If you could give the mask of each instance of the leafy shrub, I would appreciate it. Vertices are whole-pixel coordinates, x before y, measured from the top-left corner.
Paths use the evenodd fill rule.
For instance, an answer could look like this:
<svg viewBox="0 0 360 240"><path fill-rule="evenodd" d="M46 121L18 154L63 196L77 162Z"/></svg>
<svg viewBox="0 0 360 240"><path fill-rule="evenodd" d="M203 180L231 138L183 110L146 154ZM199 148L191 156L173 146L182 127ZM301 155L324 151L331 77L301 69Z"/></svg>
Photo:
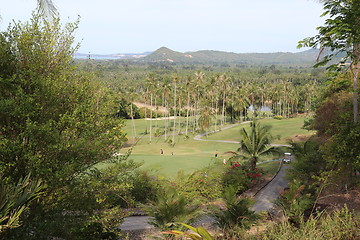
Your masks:
<svg viewBox="0 0 360 240"><path fill-rule="evenodd" d="M333 213L326 213L324 212L315 217L311 217L308 221L301 220L298 227L295 226L286 221L275 224L267 228L267 230L256 236L256 239L270 240L277 239L301 240L314 239L320 240L339 239L358 239L359 235L360 221L359 215L350 212L345 205L344 209L337 210Z"/></svg>
<svg viewBox="0 0 360 240"><path fill-rule="evenodd" d="M243 165L242 165L238 162L232 162L232 166L230 166L222 177L222 182L223 186L232 186L238 194L243 192L247 190L251 185L253 183L259 180L264 175L264 171L261 169L256 168L253 170L247 166Z"/></svg>
<svg viewBox="0 0 360 240"><path fill-rule="evenodd" d="M46 205L39 206L34 212L34 216L26 221L24 226L16 229L16 233L12 239L45 239L41 236L66 239L84 239L88 240L97 239L114 239L122 234L118 227L123 220L127 213L121 208L132 207L136 206L140 202L146 202L155 198L159 188L157 181L143 172L138 171L139 164L120 158L113 160L107 167L105 166L100 170L96 168L90 170L75 178L68 186L57 191L57 201L53 202L51 199L47 199Z"/></svg>
<svg viewBox="0 0 360 240"><path fill-rule="evenodd" d="M195 228L193 227L182 223L183 227L184 226L193 232L193 233L184 232L180 231L171 231L161 232L164 234L170 234L179 236L183 236L190 239L197 240L214 240L213 236L205 229L203 227Z"/></svg>
<svg viewBox="0 0 360 240"><path fill-rule="evenodd" d="M280 115L275 115L273 118L277 120L281 120L285 118L284 117Z"/></svg>
<svg viewBox="0 0 360 240"><path fill-rule="evenodd" d="M276 204L282 208L285 214L288 218L290 222L296 225L300 224L304 216L304 212L310 208L314 202L310 194L304 194L305 185L304 185L299 181L295 179L291 184L290 182L289 190L284 192L280 197L280 198L275 201Z"/></svg>
<svg viewBox="0 0 360 240"><path fill-rule="evenodd" d="M217 167L214 166L206 168L194 172L190 175L185 175L184 172L179 172L175 179L173 184L184 197L189 200L196 199L200 201L210 201L215 200L221 197L223 189L223 184L218 180L221 179L223 172L222 166Z"/></svg>
<svg viewBox="0 0 360 240"><path fill-rule="evenodd" d="M164 134L165 132L165 131L159 128L157 128L154 133L154 136L157 137L158 137Z"/></svg>
<svg viewBox="0 0 360 240"><path fill-rule="evenodd" d="M304 129L311 130L312 128L312 123L314 122L314 118L306 118L305 120L304 118L304 123L302 128Z"/></svg>
<svg viewBox="0 0 360 240"><path fill-rule="evenodd" d="M43 184L40 180L34 181L30 181L30 174L24 178L20 179L17 184L6 183L0 174L0 184L0 240L11 229L17 228L21 225L20 220L21 215L27 210L30 203L40 197L43 192L44 188Z"/></svg>
<svg viewBox="0 0 360 240"><path fill-rule="evenodd" d="M225 210L220 209L219 207L214 205L210 206L210 210L212 210L211 214L216 220L217 225L222 228L227 229L238 226L244 228L249 228L252 223L258 218L254 211L248 209L252 206L253 202L250 198L242 198L240 199L237 197L236 190L233 186L230 186L225 189L224 194L224 198L226 206Z"/></svg>
<svg viewBox="0 0 360 240"><path fill-rule="evenodd" d="M152 216L154 219L149 223L162 230L166 230L183 229L183 225L180 223L192 224L199 216L198 214L199 204L192 201L188 201L185 197L180 194L173 188L168 188L160 194L159 193L156 201L151 202L149 206L145 206L145 209L149 216Z"/></svg>
<svg viewBox="0 0 360 240"><path fill-rule="evenodd" d="M132 186L130 189L130 194L133 198L136 204L137 203L145 203L149 201L153 201L155 200L157 195L160 190L160 186L155 177L149 176L147 172L142 171L138 171L136 172L135 172L133 177L131 181Z"/></svg>

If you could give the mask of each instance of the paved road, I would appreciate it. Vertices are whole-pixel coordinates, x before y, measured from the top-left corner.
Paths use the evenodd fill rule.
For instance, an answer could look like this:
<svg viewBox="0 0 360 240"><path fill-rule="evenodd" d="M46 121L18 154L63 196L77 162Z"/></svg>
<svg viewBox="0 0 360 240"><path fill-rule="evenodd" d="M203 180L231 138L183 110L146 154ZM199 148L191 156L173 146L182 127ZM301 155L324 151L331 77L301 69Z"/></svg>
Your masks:
<svg viewBox="0 0 360 240"><path fill-rule="evenodd" d="M273 202L276 198L278 198L282 190L288 186L288 181L285 177L287 170L290 166L286 164L283 164L280 170L273 180L264 188L255 195L256 204L252 207L252 210L256 212L267 211L274 207L275 206Z"/></svg>
<svg viewBox="0 0 360 240"><path fill-rule="evenodd" d="M154 228L153 226L148 223L148 221L152 218L148 216L130 216L124 219L126 220L120 225L120 229L123 231L131 231L146 230Z"/></svg>

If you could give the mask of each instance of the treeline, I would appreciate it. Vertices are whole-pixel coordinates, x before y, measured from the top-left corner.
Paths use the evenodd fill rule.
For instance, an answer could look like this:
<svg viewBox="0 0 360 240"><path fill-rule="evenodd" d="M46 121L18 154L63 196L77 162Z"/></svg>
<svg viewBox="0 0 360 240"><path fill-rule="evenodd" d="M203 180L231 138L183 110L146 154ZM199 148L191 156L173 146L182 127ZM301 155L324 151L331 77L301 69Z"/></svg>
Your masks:
<svg viewBox="0 0 360 240"><path fill-rule="evenodd" d="M250 105L256 110L265 109L271 109L273 115L279 115L286 118L299 113L308 113L313 110L316 104L315 98L320 92L326 78L324 71L320 69L316 70L309 68L296 67L266 66L261 67L249 66L212 66L192 67L184 65L158 65L154 70L152 65L139 66L119 61L103 61L87 60L82 63L98 72L98 79L117 91L121 92L127 102L140 102L150 105L152 109L158 106L167 108L172 115L185 116L196 116L209 119L218 116L222 116L221 124L225 123L228 116L230 121L246 119ZM143 117L152 117L151 110ZM194 122L196 128L200 128L199 123ZM130 112L123 117L130 117Z"/></svg>

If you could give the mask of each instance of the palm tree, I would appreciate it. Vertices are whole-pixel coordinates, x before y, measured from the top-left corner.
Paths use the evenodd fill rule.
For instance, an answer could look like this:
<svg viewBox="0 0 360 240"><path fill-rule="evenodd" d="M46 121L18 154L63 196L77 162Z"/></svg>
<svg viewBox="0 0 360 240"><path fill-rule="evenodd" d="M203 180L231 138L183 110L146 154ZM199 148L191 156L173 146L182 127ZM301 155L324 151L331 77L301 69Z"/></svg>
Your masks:
<svg viewBox="0 0 360 240"><path fill-rule="evenodd" d="M212 110L213 109L206 106L207 100L208 99L203 99L203 103L204 107L203 107L201 112L200 114L199 121L198 119L200 126L201 130L205 130L204 131L209 128L212 124L213 120L215 117L213 114Z"/></svg>
<svg viewBox="0 0 360 240"><path fill-rule="evenodd" d="M189 79L186 81L185 87L187 94L187 108L186 112L187 110L186 117L186 129L185 132L187 137L188 133L189 119L190 103L190 94L192 87L192 85L191 78L187 78Z"/></svg>
<svg viewBox="0 0 360 240"><path fill-rule="evenodd" d="M55 5L52 0L37 0L38 8L39 13L44 16L50 18L54 18L58 16L59 14L59 13Z"/></svg>
<svg viewBox="0 0 360 240"><path fill-rule="evenodd" d="M150 93L150 145L152 141L152 118L153 100L153 93L154 93L156 89L154 88L156 87L155 84L156 84L155 79L155 75L153 74L149 74L147 78L147 80L146 84L148 85L148 89Z"/></svg>
<svg viewBox="0 0 360 240"><path fill-rule="evenodd" d="M130 88L127 94L128 96L129 101L130 99L130 112L131 116L132 128L134 139L136 139L137 138L136 133L135 123L134 119L133 106L134 94L135 90L134 88Z"/></svg>
<svg viewBox="0 0 360 240"><path fill-rule="evenodd" d="M177 84L178 78L175 74L173 77L174 89L174 104L173 102L174 109L174 113L173 126L172 143L173 144L175 143L175 139L176 125L176 109L177 105L176 107L177 93Z"/></svg>
<svg viewBox="0 0 360 240"><path fill-rule="evenodd" d="M40 197L44 190L44 185L40 180L32 181L30 178L30 173L26 177L22 178L15 184L10 184L5 182L4 179L0 178L0 239L6 239L6 234L8 230L21 226L20 217L28 207L30 203Z"/></svg>
<svg viewBox="0 0 360 240"><path fill-rule="evenodd" d="M228 86L228 78L225 74L221 74L223 75L219 76L218 80L221 86L222 92L222 125L224 125L226 121L226 111L225 113L226 97L227 97L226 94Z"/></svg>
<svg viewBox="0 0 360 240"><path fill-rule="evenodd" d="M273 153L278 151L272 146L270 144L272 137L270 133L270 126L262 125L257 121L255 120L251 122L251 128L249 133L243 128L241 129L240 134L241 138L240 142L240 146L237 151L237 153L233 152L227 152L234 154L234 158L240 158L249 160L250 166L253 171L256 167L256 164L260 157Z"/></svg>
<svg viewBox="0 0 360 240"><path fill-rule="evenodd" d="M59 16L59 13L55 5L52 1L53 0L37 0L37 7L38 11L41 15L46 17L52 19ZM0 16L0 22L2 19L1 14Z"/></svg>

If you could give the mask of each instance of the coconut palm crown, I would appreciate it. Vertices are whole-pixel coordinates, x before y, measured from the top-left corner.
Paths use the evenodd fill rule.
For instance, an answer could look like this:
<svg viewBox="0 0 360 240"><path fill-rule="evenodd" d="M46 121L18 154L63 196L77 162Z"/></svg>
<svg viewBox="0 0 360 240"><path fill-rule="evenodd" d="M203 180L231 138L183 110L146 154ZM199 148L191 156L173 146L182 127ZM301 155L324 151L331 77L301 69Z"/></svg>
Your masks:
<svg viewBox="0 0 360 240"><path fill-rule="evenodd" d="M256 168L256 164L260 157L273 153L277 152L276 148L270 145L270 143L273 138L270 132L270 126L265 125L261 125L258 121L255 120L250 123L251 127L249 131L246 131L244 127L240 131L241 140L240 141L240 145L236 153L233 152L234 156L231 158L240 158L248 160L251 168L254 169Z"/></svg>

